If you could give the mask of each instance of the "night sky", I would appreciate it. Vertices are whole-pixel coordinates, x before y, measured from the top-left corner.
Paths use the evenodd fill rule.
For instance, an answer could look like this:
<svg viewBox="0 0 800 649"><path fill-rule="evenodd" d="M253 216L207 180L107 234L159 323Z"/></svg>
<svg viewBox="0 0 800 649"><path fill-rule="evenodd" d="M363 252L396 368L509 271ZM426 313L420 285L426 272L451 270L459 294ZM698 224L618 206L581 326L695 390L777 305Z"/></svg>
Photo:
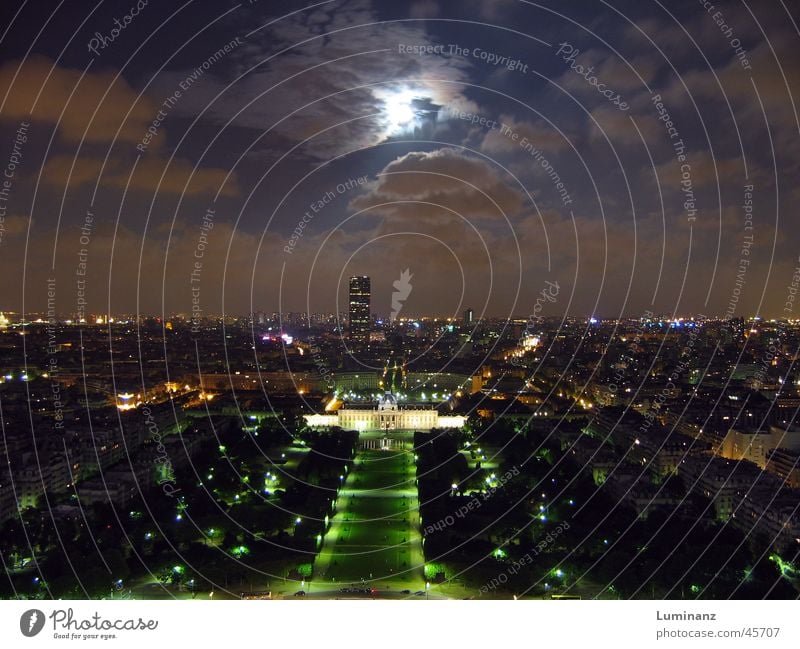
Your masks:
<svg viewBox="0 0 800 649"><path fill-rule="evenodd" d="M206 313L242 314L252 311L344 312L349 275L372 276L372 312L388 317L394 283L407 268L413 277L404 315L458 316L468 306L479 316L528 316L547 281L559 284L558 296L545 304L540 315L638 316L647 311L685 315L781 317L798 260L800 42L798 2L729 2L584 2L335 0L317 3L196 1L192 2L25 2L3 1L0 130L0 190L0 311L44 311L52 278L57 312L69 317L85 295L87 313L189 314L194 297Z"/></svg>

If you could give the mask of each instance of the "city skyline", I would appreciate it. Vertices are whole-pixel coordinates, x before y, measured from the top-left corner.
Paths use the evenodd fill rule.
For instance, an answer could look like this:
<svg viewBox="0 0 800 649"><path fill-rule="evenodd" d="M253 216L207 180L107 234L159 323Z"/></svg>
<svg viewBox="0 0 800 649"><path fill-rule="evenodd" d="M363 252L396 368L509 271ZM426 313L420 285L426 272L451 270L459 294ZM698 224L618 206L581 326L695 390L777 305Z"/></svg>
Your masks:
<svg viewBox="0 0 800 649"><path fill-rule="evenodd" d="M595 314L537 315L535 319L572 321L583 320L590 324L601 322L613 322L657 320L675 323L705 320L710 321L724 321L733 320L774 322L778 321L795 322L800 319L792 316L784 317L768 317L744 314L731 318L724 314L685 314L653 313L649 315L642 314L612 315ZM99 313L91 313L82 321L77 320L70 314L56 314L53 318L60 323L75 325L104 325L142 320L175 320L191 323L193 319L190 312L174 312L165 314L153 313L143 313L135 314L122 312L117 314ZM245 313L205 313L199 321L217 321L225 319L256 319L260 316L270 316L270 320L278 321L285 315L284 322L295 323L298 318L307 320L332 319L339 317L341 323L347 328L348 311L334 312L314 312L288 311L283 314L259 310ZM393 321L399 324L430 320L454 322L465 324L463 316L412 313L399 316ZM475 318L470 322L490 321L525 322L532 316L520 313L508 316L486 315L481 318ZM31 318L24 319L24 324L41 324L48 321L47 311L36 311L28 314ZM394 324L389 314L371 312L370 317L376 324L388 326ZM16 326L22 324L21 314L8 310L0 313L17 318L17 322L0 323L0 326Z"/></svg>
<svg viewBox="0 0 800 649"><path fill-rule="evenodd" d="M800 402L800 376L788 352L800 343L800 325L782 322L727 320L676 323L654 319L599 323L520 322L422 323L353 350L332 322L287 335L255 323L263 337L252 339L253 323L245 320L198 329L145 320L135 336L109 335L106 327L35 323L25 332L26 358L15 353L19 337L15 328L0 329L0 355L7 372L0 379L9 479L0 474L0 520L14 569L5 584L32 598L42 594L96 597L110 586L128 598L272 599L293 598L579 598L658 597L796 596L795 540L800 469L800 430L794 422ZM72 557L75 579L58 563L30 564L28 553L61 556L47 532L28 527L37 547L27 547L18 524L31 525L44 503L60 533L69 534L80 506L88 512L90 530L109 507L123 509L135 536L113 541L126 549L121 558L106 547L109 533L97 531L98 554L114 558L108 572L91 570L91 558ZM680 535L701 543L710 529L720 539L703 547L704 554L725 548L708 572L690 571L694 555L671 556ZM648 537L659 557L648 559L649 576L636 573L631 559L642 539ZM243 521L263 535L251 540L235 532ZM228 582L244 564L249 581ZM597 507L615 523L597 527ZM29 417L36 432L35 446L25 423ZM184 546L159 545L158 538Z"/></svg>

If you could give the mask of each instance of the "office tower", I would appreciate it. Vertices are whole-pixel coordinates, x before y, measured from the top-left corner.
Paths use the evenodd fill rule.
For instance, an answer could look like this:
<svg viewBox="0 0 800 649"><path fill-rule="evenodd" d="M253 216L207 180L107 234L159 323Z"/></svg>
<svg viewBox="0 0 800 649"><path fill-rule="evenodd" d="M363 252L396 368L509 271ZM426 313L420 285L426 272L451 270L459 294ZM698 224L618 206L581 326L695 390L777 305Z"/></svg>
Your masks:
<svg viewBox="0 0 800 649"><path fill-rule="evenodd" d="M349 291L349 336L352 341L360 343L366 343L369 341L370 329L370 278L367 276L355 276L350 278Z"/></svg>
<svg viewBox="0 0 800 649"><path fill-rule="evenodd" d="M474 319L474 312L472 308L469 308L464 311L463 320L464 324L467 325L472 324Z"/></svg>

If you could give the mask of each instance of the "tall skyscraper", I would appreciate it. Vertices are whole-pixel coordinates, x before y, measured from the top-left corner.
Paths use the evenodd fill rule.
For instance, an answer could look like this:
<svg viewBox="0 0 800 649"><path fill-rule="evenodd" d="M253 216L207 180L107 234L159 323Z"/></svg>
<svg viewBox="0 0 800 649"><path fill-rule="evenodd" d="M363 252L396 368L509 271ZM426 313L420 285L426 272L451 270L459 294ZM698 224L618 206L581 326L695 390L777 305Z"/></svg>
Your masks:
<svg viewBox="0 0 800 649"><path fill-rule="evenodd" d="M474 319L474 312L472 308L469 308L464 311L463 319L463 323L466 325L472 324Z"/></svg>
<svg viewBox="0 0 800 649"><path fill-rule="evenodd" d="M349 336L352 341L362 343L368 343L370 334L370 303L371 289L370 278L366 276L355 276L350 278L349 291Z"/></svg>

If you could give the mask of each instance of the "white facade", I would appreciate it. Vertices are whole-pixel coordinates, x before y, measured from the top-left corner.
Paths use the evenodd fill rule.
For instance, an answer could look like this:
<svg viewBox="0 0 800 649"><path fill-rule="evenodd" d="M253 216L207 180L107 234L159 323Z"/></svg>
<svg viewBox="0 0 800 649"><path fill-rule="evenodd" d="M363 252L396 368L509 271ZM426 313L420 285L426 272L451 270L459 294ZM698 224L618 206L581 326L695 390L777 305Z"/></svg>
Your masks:
<svg viewBox="0 0 800 649"><path fill-rule="evenodd" d="M324 427L337 426L345 429L363 431L419 430L423 431L435 428L461 428L465 421L465 416L440 416L435 409L415 406L399 406L395 397L390 393L386 393L372 409L343 407L334 414L321 415L317 414L303 416L310 427Z"/></svg>

